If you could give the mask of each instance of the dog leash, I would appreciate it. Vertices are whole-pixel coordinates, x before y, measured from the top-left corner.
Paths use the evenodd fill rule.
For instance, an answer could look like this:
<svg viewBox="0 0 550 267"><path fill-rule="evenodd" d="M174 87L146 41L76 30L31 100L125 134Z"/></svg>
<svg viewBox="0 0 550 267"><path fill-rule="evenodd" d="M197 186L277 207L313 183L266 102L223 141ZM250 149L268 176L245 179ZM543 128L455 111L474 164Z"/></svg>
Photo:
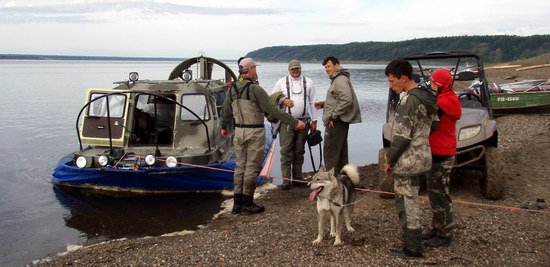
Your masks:
<svg viewBox="0 0 550 267"><path fill-rule="evenodd" d="M343 207L353 205L360 202L364 200L368 200L369 197L373 195L372 192L368 192L368 193L372 193L364 197L351 203L346 204L342 204L331 201L330 202L336 206L339 207ZM386 175L378 184L378 185L374 190L380 189L380 185L383 184L383 183L388 176ZM354 190L361 191L360 188L354 188ZM319 198L318 196L317 198Z"/></svg>

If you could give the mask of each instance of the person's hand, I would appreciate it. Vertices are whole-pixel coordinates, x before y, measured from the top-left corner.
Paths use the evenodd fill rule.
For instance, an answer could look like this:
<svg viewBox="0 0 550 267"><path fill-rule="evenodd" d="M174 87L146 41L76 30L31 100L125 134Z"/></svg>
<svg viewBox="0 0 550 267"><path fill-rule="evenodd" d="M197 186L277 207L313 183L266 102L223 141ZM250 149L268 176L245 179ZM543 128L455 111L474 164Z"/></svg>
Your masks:
<svg viewBox="0 0 550 267"><path fill-rule="evenodd" d="M310 124L310 130L311 132L315 132L317 128L317 123L318 122L314 121Z"/></svg>
<svg viewBox="0 0 550 267"><path fill-rule="evenodd" d="M384 172L389 175L391 172L391 165L387 162L385 162L383 166L384 168Z"/></svg>
<svg viewBox="0 0 550 267"><path fill-rule="evenodd" d="M222 128L221 133L222 137L227 137L229 133L227 130L223 129Z"/></svg>
<svg viewBox="0 0 550 267"><path fill-rule="evenodd" d="M320 109L323 108L324 104L324 101L318 101L320 102L316 102L315 101L314 106L316 109Z"/></svg>
<svg viewBox="0 0 550 267"><path fill-rule="evenodd" d="M334 121L332 120L330 120L329 125L330 128L334 128Z"/></svg>
<svg viewBox="0 0 550 267"><path fill-rule="evenodd" d="M300 130L305 129L305 125L306 126L304 122L300 120L299 119L297 126L296 125L295 130Z"/></svg>
<svg viewBox="0 0 550 267"><path fill-rule="evenodd" d="M283 100L282 104L287 107L291 108L294 107L294 103L291 99L287 98Z"/></svg>

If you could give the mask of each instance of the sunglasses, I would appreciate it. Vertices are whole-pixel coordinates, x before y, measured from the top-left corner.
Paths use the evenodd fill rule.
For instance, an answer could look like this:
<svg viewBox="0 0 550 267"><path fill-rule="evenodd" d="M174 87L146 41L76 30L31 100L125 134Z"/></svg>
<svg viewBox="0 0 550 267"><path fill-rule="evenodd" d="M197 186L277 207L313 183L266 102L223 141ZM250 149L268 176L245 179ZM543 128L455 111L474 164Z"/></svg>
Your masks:
<svg viewBox="0 0 550 267"><path fill-rule="evenodd" d="M302 68L300 67L294 67L289 70L299 70Z"/></svg>

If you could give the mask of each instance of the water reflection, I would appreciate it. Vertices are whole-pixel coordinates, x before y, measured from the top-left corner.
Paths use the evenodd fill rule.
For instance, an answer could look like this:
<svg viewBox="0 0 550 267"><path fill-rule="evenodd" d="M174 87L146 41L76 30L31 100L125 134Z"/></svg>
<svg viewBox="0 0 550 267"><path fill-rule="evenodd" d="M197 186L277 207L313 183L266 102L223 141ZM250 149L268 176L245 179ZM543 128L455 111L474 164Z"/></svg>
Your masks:
<svg viewBox="0 0 550 267"><path fill-rule="evenodd" d="M220 206L224 199L220 193L198 193L150 195L139 195L124 193L101 192L87 189L70 188L54 186L53 189L55 196L61 205L68 211L64 217L66 226L73 228L81 232L85 238L85 245L118 238L129 237L157 236L162 234L185 230L196 230L198 225L203 225L209 222L214 214L220 210Z"/></svg>

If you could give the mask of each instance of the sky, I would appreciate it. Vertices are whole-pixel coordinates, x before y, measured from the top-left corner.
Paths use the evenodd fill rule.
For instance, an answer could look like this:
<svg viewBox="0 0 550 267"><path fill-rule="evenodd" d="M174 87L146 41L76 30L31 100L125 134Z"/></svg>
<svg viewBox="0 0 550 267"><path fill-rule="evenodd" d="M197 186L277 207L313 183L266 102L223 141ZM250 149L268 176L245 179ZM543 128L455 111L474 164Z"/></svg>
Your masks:
<svg viewBox="0 0 550 267"><path fill-rule="evenodd" d="M0 0L0 54L28 54L151 57L169 57L184 58L196 56L202 53L207 56L223 59L237 58L251 51L265 47L285 45L334 44L371 41L399 41L417 38L466 35L491 35L502 34L526 36L537 34L550 34L550 0L380 0L269 0L247 0L217 1L211 0L189 1L160 0L156 1L130 0L72 0L6 1Z"/></svg>

